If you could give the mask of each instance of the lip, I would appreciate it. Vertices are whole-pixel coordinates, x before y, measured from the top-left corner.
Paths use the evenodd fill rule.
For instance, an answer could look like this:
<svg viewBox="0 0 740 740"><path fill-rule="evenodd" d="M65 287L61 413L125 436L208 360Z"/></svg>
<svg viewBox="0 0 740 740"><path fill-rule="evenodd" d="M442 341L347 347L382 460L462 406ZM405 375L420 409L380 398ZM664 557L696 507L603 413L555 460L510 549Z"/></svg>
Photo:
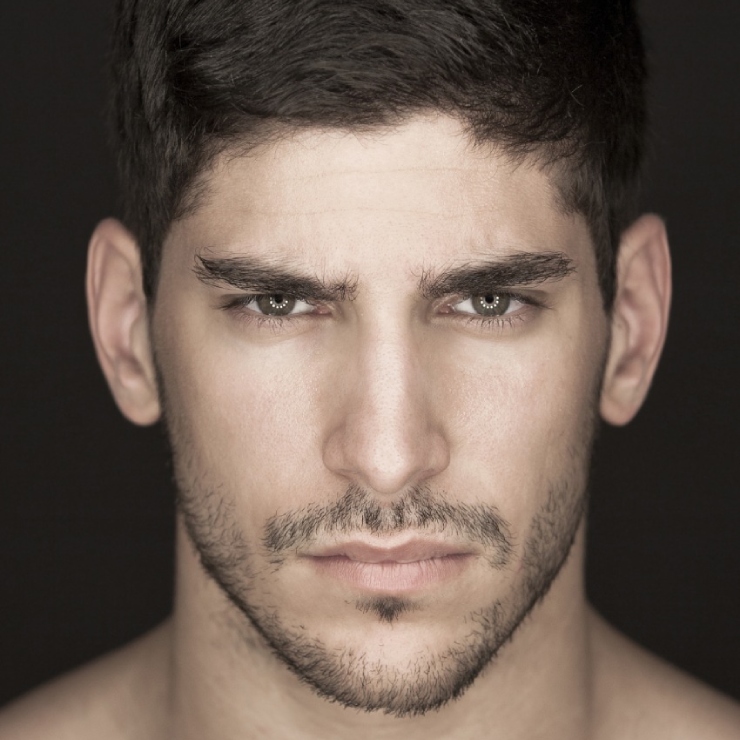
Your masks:
<svg viewBox="0 0 740 740"><path fill-rule="evenodd" d="M339 543L312 551L304 556L321 575L340 581L354 588L377 593L396 594L433 587L459 575L474 556L469 549L451 543L417 540L388 546L358 541Z"/></svg>
<svg viewBox="0 0 740 740"><path fill-rule="evenodd" d="M374 564L383 563L391 563L404 564L441 558L451 556L471 554L469 550L454 544L424 540L414 540L389 546L368 543L361 541L354 541L343 543L339 543L308 553L309 557L343 557L352 561Z"/></svg>

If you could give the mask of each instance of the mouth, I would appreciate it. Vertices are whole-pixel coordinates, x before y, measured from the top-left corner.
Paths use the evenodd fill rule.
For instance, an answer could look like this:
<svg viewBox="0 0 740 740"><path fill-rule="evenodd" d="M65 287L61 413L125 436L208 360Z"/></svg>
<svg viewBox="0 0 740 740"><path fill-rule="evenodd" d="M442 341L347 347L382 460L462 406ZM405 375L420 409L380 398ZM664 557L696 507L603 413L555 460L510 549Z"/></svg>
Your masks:
<svg viewBox="0 0 740 740"><path fill-rule="evenodd" d="M390 545L353 541L317 549L304 555L318 573L325 577L340 581L354 588L369 592L396 595L433 587L459 575L474 557L472 550L455 544L425 540L412 540L401 544Z"/></svg>

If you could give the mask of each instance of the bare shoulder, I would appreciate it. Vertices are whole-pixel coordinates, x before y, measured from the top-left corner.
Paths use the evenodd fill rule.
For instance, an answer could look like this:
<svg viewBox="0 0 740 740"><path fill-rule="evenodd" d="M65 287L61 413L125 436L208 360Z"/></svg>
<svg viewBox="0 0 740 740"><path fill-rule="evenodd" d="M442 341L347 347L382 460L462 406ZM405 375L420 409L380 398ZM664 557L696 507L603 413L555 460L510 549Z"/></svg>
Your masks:
<svg viewBox="0 0 740 740"><path fill-rule="evenodd" d="M598 737L644 740L740 740L740 706L732 700L648 652L612 628L595 614L592 623L593 646L596 672L594 683L598 710L604 720Z"/></svg>
<svg viewBox="0 0 740 740"><path fill-rule="evenodd" d="M155 736L161 715L158 711L164 704L165 683L162 679L170 633L166 624L124 647L36 689L0 710L0 740L88 740L104 738L115 740L132 737L146 738Z"/></svg>

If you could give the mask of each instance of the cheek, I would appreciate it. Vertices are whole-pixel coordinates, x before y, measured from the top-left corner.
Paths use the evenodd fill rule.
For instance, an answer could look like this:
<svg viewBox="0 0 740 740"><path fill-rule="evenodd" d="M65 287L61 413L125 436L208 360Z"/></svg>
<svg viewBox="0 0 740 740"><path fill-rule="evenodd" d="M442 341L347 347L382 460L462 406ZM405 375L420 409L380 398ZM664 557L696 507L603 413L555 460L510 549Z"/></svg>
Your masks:
<svg viewBox="0 0 740 740"><path fill-rule="evenodd" d="M561 341L479 345L457 354L458 359L446 367L446 374L455 381L446 386L441 394L449 423L448 434L452 448L451 475L493 501L517 532L526 526L553 486L564 482L580 490L585 482L589 442L592 434L599 363L598 342L570 342L560 337Z"/></svg>
<svg viewBox="0 0 740 740"><path fill-rule="evenodd" d="M255 347L237 339L226 341L216 332L171 332L163 342L161 368L167 416L180 476L200 489L218 490L251 517L259 521L274 513L276 500L287 506L299 504L307 489L315 495L315 482L311 484L311 470L318 462L309 450L316 449L315 430L307 421L316 414L316 373L321 370L305 356L298 341L287 351L287 344Z"/></svg>

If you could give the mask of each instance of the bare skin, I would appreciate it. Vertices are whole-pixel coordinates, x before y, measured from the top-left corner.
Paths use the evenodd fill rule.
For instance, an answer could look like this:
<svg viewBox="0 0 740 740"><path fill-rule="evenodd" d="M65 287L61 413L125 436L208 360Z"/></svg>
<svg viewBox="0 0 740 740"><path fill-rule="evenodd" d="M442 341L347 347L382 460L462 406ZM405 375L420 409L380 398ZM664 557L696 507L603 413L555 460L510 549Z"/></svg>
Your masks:
<svg viewBox="0 0 740 740"><path fill-rule="evenodd" d="M7 707L0 716L0 738L11 740L100 740L157 740L180 737L174 733L168 691L172 658L172 622L168 621L136 642L74 672L40 688ZM582 736L597 740L732 740L739 737L740 711L735 703L647 652L614 630L593 612L589 611L587 637L593 657L593 732ZM265 716L244 729L239 738L308 738L313 736L296 732L288 734L275 726L273 717ZM506 737L493 727L479 737ZM428 735L432 737L460 737L453 731ZM363 735L356 728L354 737L378 737L370 729ZM528 737L553 737L544 730Z"/></svg>
<svg viewBox="0 0 740 740"><path fill-rule="evenodd" d="M209 176L207 196L168 235L152 322L141 290L138 249L127 231L114 220L101 223L91 241L88 287L92 330L101 364L121 411L135 424L153 423L166 411L181 502L178 524L176 603L172 619L142 640L14 704L0 719L0 738L364 738L457 738L584 740L738 737L740 714L731 702L633 646L594 614L585 600L583 507L593 416L624 425L645 399L665 339L671 272L661 219L646 215L626 231L620 248L618 293L612 317L603 313L590 234L581 216L562 212L548 177L533 161L515 163L494 148L473 148L456 120L428 116L374 135L308 130L243 157L221 159Z"/></svg>

